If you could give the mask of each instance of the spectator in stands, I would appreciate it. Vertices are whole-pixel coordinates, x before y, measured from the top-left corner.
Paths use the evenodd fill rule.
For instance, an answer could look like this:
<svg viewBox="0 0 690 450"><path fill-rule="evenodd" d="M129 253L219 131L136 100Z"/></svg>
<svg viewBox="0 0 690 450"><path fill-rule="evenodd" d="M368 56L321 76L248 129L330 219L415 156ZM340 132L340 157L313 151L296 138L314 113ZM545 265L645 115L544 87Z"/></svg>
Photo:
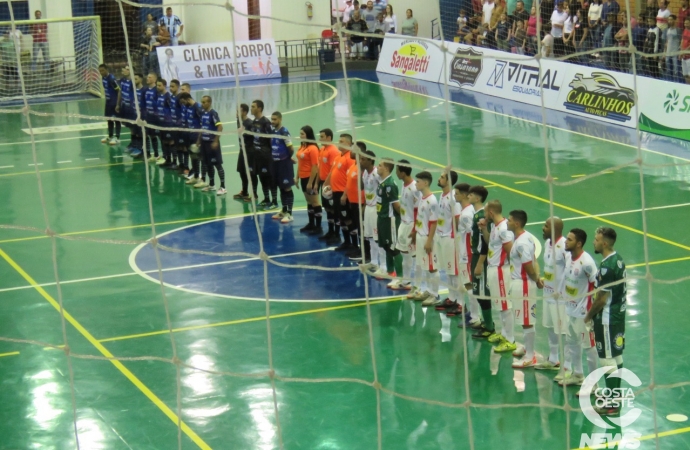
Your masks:
<svg viewBox="0 0 690 450"><path fill-rule="evenodd" d="M646 17L644 13L639 15L636 26L631 29L632 37L632 43L635 47L638 52L642 52L646 36L647 28L646 21ZM641 60L639 53L635 53L636 74L639 74L643 73L642 65ZM632 70L632 62L631 64L631 72Z"/></svg>
<svg viewBox="0 0 690 450"><path fill-rule="evenodd" d="M0 44L0 61L2 65L2 73L7 80L14 81L18 80L18 71L17 54L15 46L15 39L12 37L11 28L7 28L5 35ZM16 41L17 45L19 42L17 39Z"/></svg>
<svg viewBox="0 0 690 450"><path fill-rule="evenodd" d="M667 6L666 0L659 0L659 8L656 15L656 24L660 31L661 37L661 41L666 42L666 34L668 27L668 19L671 13Z"/></svg>
<svg viewBox="0 0 690 450"><path fill-rule="evenodd" d="M551 17L555 9L555 5L554 0L543 0L539 3L540 9L541 23L547 28L550 22ZM546 32L543 29L542 34Z"/></svg>
<svg viewBox="0 0 690 450"><path fill-rule="evenodd" d="M152 14L147 14L146 20L143 25L143 28L142 33L145 33L146 29L150 28L154 36L158 34L158 24L155 18Z"/></svg>
<svg viewBox="0 0 690 450"><path fill-rule="evenodd" d="M384 20L388 25L389 32L394 34L398 32L397 23L397 18L394 13L393 6L389 3L385 8Z"/></svg>
<svg viewBox="0 0 690 450"><path fill-rule="evenodd" d="M627 72L630 64L630 54L627 49L629 45L628 28L630 28L631 33L635 24L633 16L629 25L630 26L622 26L615 34L614 38L619 49L618 52L618 58L616 70ZM620 19L619 23L624 23L626 22Z"/></svg>
<svg viewBox="0 0 690 450"><path fill-rule="evenodd" d="M166 15L161 18L159 22L159 28L166 28L170 36L170 46L177 46L181 35L184 29L184 25L178 16L174 15L171 6L166 9Z"/></svg>
<svg viewBox="0 0 690 450"><path fill-rule="evenodd" d="M346 27L347 30L358 33L367 33L368 31L367 23L362 18L359 11L354 11L352 18L348 23ZM352 59L362 59L363 51L364 36L356 34L350 34L349 39L352 44L350 54Z"/></svg>
<svg viewBox="0 0 690 450"><path fill-rule="evenodd" d="M345 26L350 20L352 16L352 12L354 11L354 8L352 0L346 0L346 6L342 14L342 21Z"/></svg>
<svg viewBox="0 0 690 450"><path fill-rule="evenodd" d="M677 25L681 32L685 29L685 19L690 17L690 9L688 0L682 0L681 5L678 11L677 18Z"/></svg>
<svg viewBox="0 0 690 450"><path fill-rule="evenodd" d="M592 0L589 6L588 17L588 24L589 22L591 48L596 49L601 47L602 20L601 19L602 9L601 0Z"/></svg>
<svg viewBox="0 0 690 450"><path fill-rule="evenodd" d="M578 20L575 26L577 37L574 43L575 49L578 52L582 52L587 50L587 44L589 37L589 29L587 15L585 8L577 10L576 16ZM584 61L583 56L577 58L578 61L582 62Z"/></svg>
<svg viewBox="0 0 690 450"><path fill-rule="evenodd" d="M463 41L465 36L469 30L469 20L467 16L466 12L464 8L459 10L459 15L457 21L458 29L456 34L459 36L459 41Z"/></svg>
<svg viewBox="0 0 690 450"><path fill-rule="evenodd" d="M620 7L616 0L605 0L602 6L602 16L615 27L617 22L617 18L620 11ZM613 14L613 20L609 21L609 14Z"/></svg>
<svg viewBox="0 0 690 450"><path fill-rule="evenodd" d="M659 52L660 31L656 25L656 18L653 16L647 18L647 24L649 28L647 32L643 48L643 52L652 56L642 56L642 64L645 75L655 78L659 78L658 57L654 55Z"/></svg>
<svg viewBox="0 0 690 450"><path fill-rule="evenodd" d="M495 32L501 17L506 11L506 5L505 0L497 0L491 12L491 18L488 27L489 32L486 36L486 47L496 49L497 45L495 37Z"/></svg>
<svg viewBox="0 0 690 450"><path fill-rule="evenodd" d="M564 23L563 32L563 38L564 54L569 55L575 53L575 42L577 38L576 26L578 23L578 18L576 14L571 10L569 5L566 4L565 10L567 17Z"/></svg>
<svg viewBox="0 0 690 450"><path fill-rule="evenodd" d="M605 19L602 25L604 29L602 39L602 47L606 48L612 47L616 44L614 38L616 34L615 23L616 21L614 16L611 12ZM605 69L614 70L616 69L618 52L616 51L602 51Z"/></svg>
<svg viewBox="0 0 690 450"><path fill-rule="evenodd" d="M482 19L481 23L487 25L487 26L491 23L491 19L493 11L495 7L494 0L485 0L482 7Z"/></svg>
<svg viewBox="0 0 690 450"><path fill-rule="evenodd" d="M146 74L153 72L160 76L158 60L156 48L161 45L156 36L152 35L152 28L146 28L140 44L142 63L142 68L141 72Z"/></svg>
<svg viewBox="0 0 690 450"><path fill-rule="evenodd" d="M684 77L686 84L690 84L690 17L686 17L684 24L684 29L682 35L681 46L681 50L688 53L681 55L682 67L682 73Z"/></svg>
<svg viewBox="0 0 690 450"><path fill-rule="evenodd" d="M32 64L31 68L32 72L35 72L39 53L40 51L44 63L45 69L48 70L49 53L49 49L47 37L47 23L36 23L31 25L30 31L33 39L32 60ZM39 10L35 10L35 20L41 20L42 16L42 12Z"/></svg>
<svg viewBox="0 0 690 450"><path fill-rule="evenodd" d="M412 9L406 9L406 18L403 22L401 28L401 34L408 36L418 36L418 21L413 17L413 13Z"/></svg>
<svg viewBox="0 0 690 450"><path fill-rule="evenodd" d="M542 57L550 59L554 57L553 49L554 45L554 40L553 36L548 32L544 37L541 43L542 53Z"/></svg>
<svg viewBox="0 0 690 450"><path fill-rule="evenodd" d="M386 1L380 0L375 0L373 6L373 7L376 12L376 15L378 18L378 14L385 14L385 10L387 3Z"/></svg>
<svg viewBox="0 0 690 450"><path fill-rule="evenodd" d="M680 65L680 61L677 55L670 55L671 53L680 51L680 43L682 32L682 30L676 26L676 16L672 14L668 18L668 28L666 34L665 53L666 51L665 68L666 66L665 78L670 81L678 81L682 82L682 77ZM657 17L657 24L658 22L658 15Z"/></svg>
<svg viewBox="0 0 690 450"><path fill-rule="evenodd" d="M658 11L658 7L657 0L647 0L646 6L644 10L645 16L648 17L646 18L651 17L655 18Z"/></svg>
<svg viewBox="0 0 690 450"><path fill-rule="evenodd" d="M530 55L536 55L538 47L537 26L538 21L541 22L541 18L537 16L537 6L532 6L529 17L527 23L527 28L526 32L527 38L527 53Z"/></svg>
<svg viewBox="0 0 690 450"><path fill-rule="evenodd" d="M161 46L170 46L171 44L171 37L169 32L166 27L159 27L159 32L157 36L156 37Z"/></svg>
<svg viewBox="0 0 690 450"><path fill-rule="evenodd" d="M368 49L368 53L369 59L373 60L377 60L379 55L379 50L383 43L383 37L388 31L388 24L384 20L384 13L379 13L377 17L377 21L375 22L373 30L371 30L375 35L381 37L373 37L369 39Z"/></svg>
<svg viewBox="0 0 690 450"><path fill-rule="evenodd" d="M511 17L513 36L516 32L518 23L522 24L522 29L525 30L527 26L527 22L530 16L530 14L525 9L523 0L517 0L516 7Z"/></svg>
<svg viewBox="0 0 690 450"><path fill-rule="evenodd" d="M526 51L527 43L527 37L525 27L525 22L517 21L515 24L514 41L515 39L515 48L518 55L524 55Z"/></svg>
<svg viewBox="0 0 690 450"><path fill-rule="evenodd" d="M373 0L368 0L366 9L362 10L362 16L365 21L370 32L373 32L376 21L377 14L374 8Z"/></svg>
<svg viewBox="0 0 690 450"><path fill-rule="evenodd" d="M506 13L502 13L499 21L497 25L495 30L494 35L497 45L497 49L503 51L509 52L510 50L509 43L512 33L511 34L510 24Z"/></svg>
<svg viewBox="0 0 690 450"><path fill-rule="evenodd" d="M564 9L564 0L557 0L556 8L553 12L550 19L551 23L551 35L553 38L553 52L556 57L565 55L565 49L564 45L563 34L565 23L569 16L567 12Z"/></svg>

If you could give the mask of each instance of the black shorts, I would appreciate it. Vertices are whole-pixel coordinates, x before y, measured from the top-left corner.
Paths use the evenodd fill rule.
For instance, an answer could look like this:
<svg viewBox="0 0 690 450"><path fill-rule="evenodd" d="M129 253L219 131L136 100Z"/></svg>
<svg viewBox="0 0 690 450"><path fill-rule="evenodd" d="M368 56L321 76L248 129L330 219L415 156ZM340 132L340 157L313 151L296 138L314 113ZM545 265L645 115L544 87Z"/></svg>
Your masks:
<svg viewBox="0 0 690 450"><path fill-rule="evenodd" d="M308 192L307 190L307 186L309 182L310 177L303 177L305 178L300 178L300 185L303 192L307 195L316 195L318 192L318 187L317 185L316 189Z"/></svg>
<svg viewBox="0 0 690 450"><path fill-rule="evenodd" d="M118 117L118 113L116 112L116 108L117 104L115 103L106 103L105 106L105 111L104 115L110 118L114 118Z"/></svg>
<svg viewBox="0 0 690 450"><path fill-rule="evenodd" d="M253 160L253 165L254 173L260 176L271 176L273 169L273 160L270 152L258 152L254 151Z"/></svg>
<svg viewBox="0 0 690 450"><path fill-rule="evenodd" d="M208 166L216 164L223 164L222 153L221 154L220 144L218 149L211 148L211 141L203 141L202 139L201 143L200 154L204 163Z"/></svg>
<svg viewBox="0 0 690 450"><path fill-rule="evenodd" d="M271 175L274 181L274 185L284 190L289 190L294 184L295 177L294 170L294 164L290 158L283 160L273 161Z"/></svg>
<svg viewBox="0 0 690 450"><path fill-rule="evenodd" d="M475 277L474 272L480 255L473 254L471 261L471 271L472 287L473 295L478 296L488 297L490 294L488 286L486 280L486 275L488 264L487 260L485 259L483 274L479 277ZM488 298L484 298L480 300L489 300Z"/></svg>
<svg viewBox="0 0 690 450"><path fill-rule="evenodd" d="M136 111L130 106L121 105L120 107L120 111L121 112L117 113L117 117L124 119L132 120L136 120ZM134 125L126 122L123 124L128 127L132 127Z"/></svg>
<svg viewBox="0 0 690 450"><path fill-rule="evenodd" d="M601 312L598 316L593 319L593 330L594 330L596 346L599 358L606 358L610 359L622 355L625 347L625 323L615 324L602 324Z"/></svg>
<svg viewBox="0 0 690 450"><path fill-rule="evenodd" d="M334 215L335 223L341 226L347 226L346 224L348 220L349 210L347 203L345 206L341 205L341 197L346 194L343 192L333 192L331 202L333 210Z"/></svg>
<svg viewBox="0 0 690 450"><path fill-rule="evenodd" d="M246 173L246 167L244 153L245 155L244 149L240 148L237 161L236 170L239 173ZM249 167L251 168L251 161Z"/></svg>

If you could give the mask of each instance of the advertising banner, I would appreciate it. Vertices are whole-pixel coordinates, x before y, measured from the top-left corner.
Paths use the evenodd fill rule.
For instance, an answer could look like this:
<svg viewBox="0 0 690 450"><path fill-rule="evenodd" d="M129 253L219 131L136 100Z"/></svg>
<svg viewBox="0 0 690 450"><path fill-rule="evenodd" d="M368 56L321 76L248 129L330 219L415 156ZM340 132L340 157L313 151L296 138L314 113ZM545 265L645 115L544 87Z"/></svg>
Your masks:
<svg viewBox="0 0 690 450"><path fill-rule="evenodd" d="M276 46L274 40L258 40L254 41L243 41L167 47L158 47L157 52L161 76L168 82L174 78L181 82L202 83L234 82L236 73L241 81L274 78L280 78L280 72ZM234 60L233 46L238 59Z"/></svg>
<svg viewBox="0 0 690 450"><path fill-rule="evenodd" d="M428 81L438 82L444 66L443 60L444 55L440 48L440 41L427 41L401 36L387 35L382 46L377 66L377 71L384 73Z"/></svg>

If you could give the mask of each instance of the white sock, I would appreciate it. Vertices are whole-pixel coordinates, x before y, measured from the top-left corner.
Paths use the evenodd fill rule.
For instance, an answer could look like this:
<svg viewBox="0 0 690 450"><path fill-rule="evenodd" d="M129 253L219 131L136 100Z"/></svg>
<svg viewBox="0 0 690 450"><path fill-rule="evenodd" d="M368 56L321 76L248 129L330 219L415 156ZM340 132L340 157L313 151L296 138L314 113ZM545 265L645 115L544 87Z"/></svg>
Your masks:
<svg viewBox="0 0 690 450"><path fill-rule="evenodd" d="M531 360L534 356L534 350L536 334L534 326L530 328L524 328L523 331L524 338L525 356L525 360Z"/></svg>
<svg viewBox="0 0 690 450"><path fill-rule="evenodd" d="M599 360L597 351L595 347L593 347L586 350L586 354L588 366L588 373L591 373L597 369Z"/></svg>
<svg viewBox="0 0 690 450"><path fill-rule="evenodd" d="M449 283L449 299L454 302L458 302L460 298L459 285L459 280L457 275L449 275L447 276Z"/></svg>
<svg viewBox="0 0 690 450"><path fill-rule="evenodd" d="M548 360L554 364L560 361L559 356L559 344L558 339L559 341L558 335L555 333L553 328L548 328L548 334L549 346L550 352Z"/></svg>
<svg viewBox="0 0 690 450"><path fill-rule="evenodd" d="M481 310L478 301L474 296L470 288L466 295L467 295L468 299L470 315L472 320L476 320L480 319Z"/></svg>
<svg viewBox="0 0 690 450"><path fill-rule="evenodd" d="M413 259L410 253L402 253L403 263L403 273L404 281L407 282L412 280Z"/></svg>
<svg viewBox="0 0 690 450"><path fill-rule="evenodd" d="M386 263L386 252L384 248L378 247L379 267L385 269Z"/></svg>
<svg viewBox="0 0 690 450"><path fill-rule="evenodd" d="M578 341L576 342L569 342L568 345L572 356L573 372L579 374L583 374L582 349L582 344Z"/></svg>
<svg viewBox="0 0 690 450"><path fill-rule="evenodd" d="M369 240L370 246L370 250L371 264L377 267L378 267L385 262L385 258L384 260L380 262L379 259L379 247L375 240L372 238L366 238Z"/></svg>
<svg viewBox="0 0 690 450"><path fill-rule="evenodd" d="M514 318L512 310L507 310L505 311L501 311L502 333L508 342L513 343L515 342L514 333Z"/></svg>
<svg viewBox="0 0 690 450"><path fill-rule="evenodd" d="M424 291L425 286L426 288L426 284L424 281L426 278L424 273L419 265L415 265L414 268L414 274L413 281L414 279L413 285L419 289L419 290Z"/></svg>
<svg viewBox="0 0 690 450"><path fill-rule="evenodd" d="M434 272L435 273L427 272L427 281L429 288L429 292L437 298L439 297L440 275L438 271Z"/></svg>

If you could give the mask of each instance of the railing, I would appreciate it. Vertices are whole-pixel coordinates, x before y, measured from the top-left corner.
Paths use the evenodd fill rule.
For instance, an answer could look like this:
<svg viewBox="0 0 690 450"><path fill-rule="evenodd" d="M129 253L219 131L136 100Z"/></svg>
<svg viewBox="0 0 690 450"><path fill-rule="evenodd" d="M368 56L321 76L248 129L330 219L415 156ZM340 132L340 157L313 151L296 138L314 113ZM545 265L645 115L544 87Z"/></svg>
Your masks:
<svg viewBox="0 0 690 450"><path fill-rule="evenodd" d="M323 49L323 44L321 39L304 39L306 40L277 41L279 65L293 71L305 70L318 70L320 66L320 62L319 51Z"/></svg>

